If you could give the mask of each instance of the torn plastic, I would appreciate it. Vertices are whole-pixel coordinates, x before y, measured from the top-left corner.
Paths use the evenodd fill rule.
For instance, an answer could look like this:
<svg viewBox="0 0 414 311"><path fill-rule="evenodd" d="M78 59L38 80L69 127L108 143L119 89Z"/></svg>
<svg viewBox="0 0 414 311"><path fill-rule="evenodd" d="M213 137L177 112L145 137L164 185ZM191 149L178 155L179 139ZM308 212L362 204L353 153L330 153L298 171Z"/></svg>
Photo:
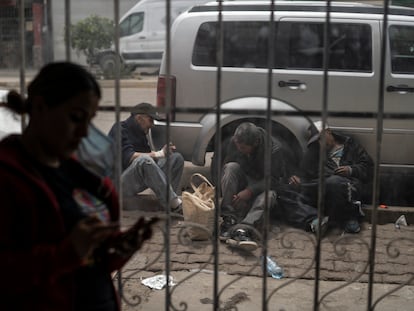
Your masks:
<svg viewBox="0 0 414 311"><path fill-rule="evenodd" d="M150 277L145 279L141 281L141 285L142 284L152 289L156 289L160 290L164 288L166 286L167 280L166 275L155 275L157 276ZM175 285L177 284L175 282L174 284L173 278L171 275L169 278L169 286L171 287Z"/></svg>
<svg viewBox="0 0 414 311"><path fill-rule="evenodd" d="M395 224L395 228L400 229L400 226L406 226L408 225L406 219L405 215L401 215L396 221Z"/></svg>

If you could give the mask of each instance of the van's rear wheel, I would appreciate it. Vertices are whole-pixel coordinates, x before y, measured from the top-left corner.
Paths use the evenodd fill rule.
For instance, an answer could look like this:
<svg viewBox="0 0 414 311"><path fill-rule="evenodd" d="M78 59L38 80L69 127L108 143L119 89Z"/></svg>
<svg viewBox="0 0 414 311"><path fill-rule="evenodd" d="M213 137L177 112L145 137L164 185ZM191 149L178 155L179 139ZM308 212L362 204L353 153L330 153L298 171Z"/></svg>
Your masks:
<svg viewBox="0 0 414 311"><path fill-rule="evenodd" d="M100 60L100 67L105 77L110 78L114 77L115 76L116 62L117 56L114 54L107 54L103 56L102 56Z"/></svg>

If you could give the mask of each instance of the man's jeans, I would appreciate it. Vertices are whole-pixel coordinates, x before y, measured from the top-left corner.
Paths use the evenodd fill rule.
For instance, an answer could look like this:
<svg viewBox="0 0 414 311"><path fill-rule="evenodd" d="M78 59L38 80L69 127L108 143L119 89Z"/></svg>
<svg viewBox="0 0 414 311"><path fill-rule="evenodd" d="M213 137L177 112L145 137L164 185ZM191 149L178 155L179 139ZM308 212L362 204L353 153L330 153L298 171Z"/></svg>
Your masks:
<svg viewBox="0 0 414 311"><path fill-rule="evenodd" d="M236 219L237 223L246 224L255 227L257 230L261 225L263 221L265 206L265 192L263 192L243 204L238 204L236 207L232 202L233 196L242 190L244 190L248 184L249 179L242 170L239 164L235 162L229 162L223 166L223 175L221 181L221 185L223 196L221 207L221 216L231 215ZM269 190L268 193L268 199L269 209L274 208L277 202L277 195L275 191Z"/></svg>
<svg viewBox="0 0 414 311"><path fill-rule="evenodd" d="M121 177L122 187L124 196L129 197L133 196L142 191L149 188L153 191L163 207L168 207L167 190L168 185L167 178L167 159L163 158L155 162L149 155L142 155L133 160L133 161L123 173ZM170 200L177 198L176 192L179 187L184 165L184 159L180 153L175 152L171 154L169 159L171 171L171 182L169 192Z"/></svg>

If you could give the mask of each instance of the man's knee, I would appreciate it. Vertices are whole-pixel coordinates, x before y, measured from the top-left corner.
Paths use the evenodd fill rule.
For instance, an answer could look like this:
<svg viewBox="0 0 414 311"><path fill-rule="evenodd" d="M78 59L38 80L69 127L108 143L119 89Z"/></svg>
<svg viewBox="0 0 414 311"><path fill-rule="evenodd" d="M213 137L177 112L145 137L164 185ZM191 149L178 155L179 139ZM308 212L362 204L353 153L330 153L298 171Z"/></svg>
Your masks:
<svg viewBox="0 0 414 311"><path fill-rule="evenodd" d="M170 159L172 163L173 166L179 167L183 167L184 165L184 159L181 153L175 152L171 154Z"/></svg>
<svg viewBox="0 0 414 311"><path fill-rule="evenodd" d="M138 166L147 165L151 165L156 164L152 157L151 157L148 155L140 155L139 157L135 158L131 164L132 165L136 167Z"/></svg>
<svg viewBox="0 0 414 311"><path fill-rule="evenodd" d="M235 162L227 162L223 167L223 172L226 173L235 173L239 172L241 168L239 163Z"/></svg>

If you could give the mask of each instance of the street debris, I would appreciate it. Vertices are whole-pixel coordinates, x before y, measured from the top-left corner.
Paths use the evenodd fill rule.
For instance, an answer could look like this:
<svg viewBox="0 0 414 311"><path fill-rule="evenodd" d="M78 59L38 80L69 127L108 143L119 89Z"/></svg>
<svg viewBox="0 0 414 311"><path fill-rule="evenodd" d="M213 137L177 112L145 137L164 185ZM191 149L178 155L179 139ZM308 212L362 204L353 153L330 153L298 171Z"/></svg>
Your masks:
<svg viewBox="0 0 414 311"><path fill-rule="evenodd" d="M152 289L156 289L159 290L163 289L166 285L167 284L167 280L166 275L155 275L157 276L150 277L145 279L141 281L141 285L142 284ZM171 287L175 285L177 284L175 282L174 284L173 278L171 275L169 278L169 286Z"/></svg>
<svg viewBox="0 0 414 311"><path fill-rule="evenodd" d="M405 215L401 215L396 221L395 224L395 228L400 229L400 226L406 226L408 225L406 219Z"/></svg>

